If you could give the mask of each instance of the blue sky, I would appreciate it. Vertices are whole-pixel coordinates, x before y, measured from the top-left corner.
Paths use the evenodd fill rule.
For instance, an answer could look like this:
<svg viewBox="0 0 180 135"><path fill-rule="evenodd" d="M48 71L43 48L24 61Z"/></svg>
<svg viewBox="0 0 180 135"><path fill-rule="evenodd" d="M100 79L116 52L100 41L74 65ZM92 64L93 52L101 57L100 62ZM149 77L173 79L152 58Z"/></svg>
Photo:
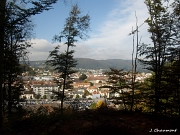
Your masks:
<svg viewBox="0 0 180 135"><path fill-rule="evenodd" d="M107 0L65 0L67 1L65 4L63 0L59 0L58 3L54 4L52 9L48 11L45 11L41 14L37 15L34 17L33 18L36 25L35 31L36 35L36 38L44 38L48 40L50 42L52 41L52 37L56 34L57 34L61 31L62 31L65 20L68 17L71 6L72 5L77 3L82 12L83 16L84 15L88 13L90 15L91 19L91 23L90 27L93 29L89 32L95 33L98 31L96 31L106 19L107 15L114 7L116 3L115 1Z"/></svg>
<svg viewBox="0 0 180 135"><path fill-rule="evenodd" d="M65 0L67 1L66 5L62 0L59 0L58 3L54 4L52 9L48 11L45 11L42 13L33 17L33 21L36 26L34 30L35 36L32 40L33 46L28 50L32 53L29 56L30 60L44 60L48 58L49 51L53 50L53 47L61 43L52 43L52 39L55 34L59 34L63 27L66 17L67 19L72 4L76 4L76 2L84 15L88 13L91 18L90 24L91 30L88 34L91 37L85 41L80 41L76 43L76 47L72 49L76 50L75 55L74 53L75 58L82 58L103 59L101 60L110 59L131 59L132 47L132 36L127 35L132 31L132 27L136 28L135 27L136 22L135 13L136 12L138 19L138 25L141 25L148 17L148 12L144 3L143 0ZM145 23L140 29L139 35L142 36L141 42L150 43L149 36L147 30L148 26ZM61 52L66 46L61 44Z"/></svg>

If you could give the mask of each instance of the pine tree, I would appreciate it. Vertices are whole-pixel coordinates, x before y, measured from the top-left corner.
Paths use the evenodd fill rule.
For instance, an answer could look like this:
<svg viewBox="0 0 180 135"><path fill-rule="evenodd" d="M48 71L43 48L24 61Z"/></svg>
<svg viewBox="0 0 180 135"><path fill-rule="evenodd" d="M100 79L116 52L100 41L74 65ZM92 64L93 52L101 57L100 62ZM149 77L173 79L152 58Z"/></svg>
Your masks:
<svg viewBox="0 0 180 135"><path fill-rule="evenodd" d="M75 44L74 43L78 41L78 38L82 39L86 39L88 37L86 33L89 29L89 26L90 18L88 14L83 16L81 16L81 12L77 4L75 5L73 5L71 11L70 10L69 16L66 20L63 31L59 34L61 35L55 35L54 37L54 41L56 41L60 42L64 39L65 39L66 51L63 53L62 54L59 50L59 46L55 47L55 49L54 50L50 52L49 58L52 58L46 62L48 64L54 67L54 68L58 73L62 73L61 74L59 78L63 78L62 86L61 103L61 109L63 109L64 96L64 92L66 88L70 87L72 82L70 76L72 74L76 72L73 68L76 66L77 62L73 57L74 52L75 51L70 48L75 46Z"/></svg>
<svg viewBox="0 0 180 135"><path fill-rule="evenodd" d="M12 99L16 97L17 98L18 98L17 93L19 93L19 89L20 83L17 87L13 87L17 84L12 85L13 83L18 82L17 79L17 75L19 72L19 59L26 55L27 51L26 50L29 45L30 45L26 40L31 30L29 26L30 18L33 15L38 14L45 10L49 10L51 8L51 4L56 3L57 0L48 0L30 1L22 0L18 1L14 0L10 1L2 0L0 3L0 15L1 19L0 24L0 65L0 75L1 73L0 82L0 96L1 94L0 102L0 113L1 126L3 122L3 103L5 99L8 99L8 110L10 114L11 110L12 104ZM27 4L31 4L30 8L27 8L23 6ZM7 97L3 97L3 95L7 95ZM1 128L3 127L2 125Z"/></svg>
<svg viewBox="0 0 180 135"><path fill-rule="evenodd" d="M141 59L140 62L142 62L145 66L146 64L146 69L147 69L154 73L154 77L152 80L152 82L154 93L155 106L154 107L156 115L159 112L160 108L160 103L161 93L163 92L162 75L164 69L164 65L166 64L169 53L168 48L172 45L174 40L172 39L173 35L172 32L173 20L170 15L169 10L168 12L169 7L164 7L161 1L162 0L146 0L145 3L148 9L149 15L151 16L147 19L146 23L147 22L149 26L148 30L151 35L152 45L142 44L139 49L140 55L141 57L145 55L144 59Z"/></svg>
<svg viewBox="0 0 180 135"><path fill-rule="evenodd" d="M129 86L127 82L130 81L130 78L126 77L128 76L128 73L124 71L122 70L124 69L118 70L119 69L110 68L110 71L105 72L104 74L108 76L108 81L106 82L110 85L106 86L99 87L101 88L108 88L110 89L110 93L112 94L117 93L121 96L119 97L115 97L113 96L109 98L116 100L115 103L116 104L120 104L119 100L122 100L123 106L126 111L127 109L127 105L130 106L131 102L130 95L130 91L125 91L124 89L130 88L129 87Z"/></svg>

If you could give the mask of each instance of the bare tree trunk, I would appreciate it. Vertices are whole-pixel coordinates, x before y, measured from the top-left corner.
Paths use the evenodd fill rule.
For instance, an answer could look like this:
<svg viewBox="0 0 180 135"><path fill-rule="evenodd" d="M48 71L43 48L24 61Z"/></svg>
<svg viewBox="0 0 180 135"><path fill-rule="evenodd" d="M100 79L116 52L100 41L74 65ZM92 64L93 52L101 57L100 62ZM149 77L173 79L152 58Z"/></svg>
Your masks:
<svg viewBox="0 0 180 135"><path fill-rule="evenodd" d="M65 89L67 77L68 63L68 59L67 61L69 51L70 41L68 40L70 40L68 36L67 52L65 53L67 53L66 56L66 60L65 71L64 76L63 80L64 78L63 84L63 88L61 102L61 111L63 111L63 108L64 96Z"/></svg>
<svg viewBox="0 0 180 135"><path fill-rule="evenodd" d="M177 91L178 103L178 107L179 119L180 117L180 92L179 88L180 88L179 84L180 76L180 70L177 71L179 71L177 81L178 79L177 87ZM178 51L179 53L178 52L179 57L179 61L178 59L179 64L178 65L180 64L180 50Z"/></svg>
<svg viewBox="0 0 180 135"><path fill-rule="evenodd" d="M64 98L64 94L66 82L66 76L63 81L63 88L61 100L61 111L63 111L63 106ZM65 74L66 74L66 73L65 72Z"/></svg>
<svg viewBox="0 0 180 135"><path fill-rule="evenodd" d="M136 15L136 11L135 13L136 19L136 29L133 34L133 45L132 60L132 98L131 107L130 111L132 112L133 110L134 102L134 98L135 84L136 76L137 62L138 51L138 47L139 43L138 42L139 42L138 31L138 23L137 25L138 20ZM135 50L134 43L134 35L136 31L137 35L137 40L136 38L137 42L136 40L137 43L136 46L135 59L134 61L134 51Z"/></svg>
<svg viewBox="0 0 180 135"><path fill-rule="evenodd" d="M0 26L0 76L1 74L0 81L0 133L2 132L3 126L3 87L2 89L3 81L3 68L4 70L3 61L3 57L4 41L4 33L5 17L5 10L6 0L1 0L0 3L0 19L1 17Z"/></svg>
<svg viewBox="0 0 180 135"><path fill-rule="evenodd" d="M11 86L12 82L11 73L9 73L8 78L9 78L8 85L8 113L11 118L12 105L12 101L11 94L12 90Z"/></svg>
<svg viewBox="0 0 180 135"><path fill-rule="evenodd" d="M124 91L122 89L122 100L124 108L124 110L127 110L125 101L124 96Z"/></svg>
<svg viewBox="0 0 180 135"><path fill-rule="evenodd" d="M135 84L134 79L135 81L134 77L134 73L135 75L134 71L135 73L134 68L134 51L135 47L134 46L134 34L136 33L133 33L133 45L132 58L132 96L131 101L132 99L131 104L130 112L132 112L134 103L134 82ZM132 30L133 32L133 29Z"/></svg>

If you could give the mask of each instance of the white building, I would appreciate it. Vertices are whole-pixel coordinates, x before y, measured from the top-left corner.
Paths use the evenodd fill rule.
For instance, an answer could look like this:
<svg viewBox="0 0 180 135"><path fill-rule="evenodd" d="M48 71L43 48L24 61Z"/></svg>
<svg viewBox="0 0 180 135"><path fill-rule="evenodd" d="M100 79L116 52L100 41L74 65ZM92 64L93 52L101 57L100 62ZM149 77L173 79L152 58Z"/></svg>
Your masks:
<svg viewBox="0 0 180 135"><path fill-rule="evenodd" d="M54 77L50 76L34 76L33 79L35 80L42 81L46 80L49 81L52 80L50 81L54 80Z"/></svg>
<svg viewBox="0 0 180 135"><path fill-rule="evenodd" d="M98 92L93 92L92 95L92 99L99 98L100 98L100 93Z"/></svg>
<svg viewBox="0 0 180 135"><path fill-rule="evenodd" d="M41 95L43 98L44 95L48 96L49 95L53 95L53 92L51 91L58 91L58 87L57 84L53 84L49 85L50 84L46 84L42 85L34 85L30 86L34 89L33 90L37 96L38 94Z"/></svg>
<svg viewBox="0 0 180 135"><path fill-rule="evenodd" d="M30 91L25 91L25 93L24 91L22 95L20 95L21 100L22 99L24 98L27 99L34 99L34 92Z"/></svg>

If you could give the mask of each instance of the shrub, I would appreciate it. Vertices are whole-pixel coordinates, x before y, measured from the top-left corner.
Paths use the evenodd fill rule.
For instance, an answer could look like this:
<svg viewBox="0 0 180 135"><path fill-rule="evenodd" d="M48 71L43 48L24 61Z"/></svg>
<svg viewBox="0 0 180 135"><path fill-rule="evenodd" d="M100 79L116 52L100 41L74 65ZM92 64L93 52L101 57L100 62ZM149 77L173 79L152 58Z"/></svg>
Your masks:
<svg viewBox="0 0 180 135"><path fill-rule="evenodd" d="M96 109L96 103L92 103L90 107L90 109Z"/></svg>
<svg viewBox="0 0 180 135"><path fill-rule="evenodd" d="M93 103L92 104L90 107L90 109L95 109L105 107L106 105L105 101L101 100L97 101L99 102Z"/></svg>
<svg viewBox="0 0 180 135"><path fill-rule="evenodd" d="M105 107L106 105L107 104L103 101L101 100L97 102L96 107L97 108Z"/></svg>

